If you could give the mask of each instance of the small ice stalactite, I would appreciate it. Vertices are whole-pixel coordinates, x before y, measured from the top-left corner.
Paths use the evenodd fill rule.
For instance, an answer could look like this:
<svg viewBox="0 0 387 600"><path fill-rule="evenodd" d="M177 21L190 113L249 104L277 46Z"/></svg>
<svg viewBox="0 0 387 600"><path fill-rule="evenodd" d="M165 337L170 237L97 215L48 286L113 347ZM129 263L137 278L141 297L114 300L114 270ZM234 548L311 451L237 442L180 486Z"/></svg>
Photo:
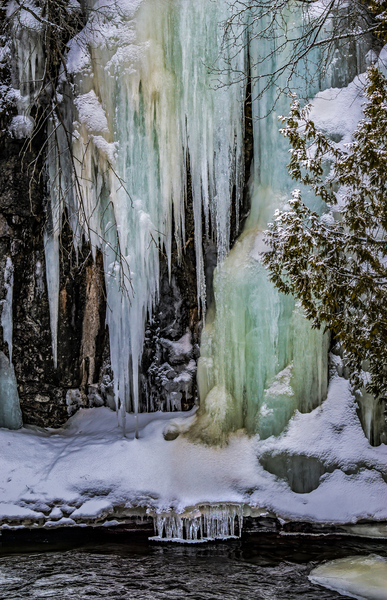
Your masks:
<svg viewBox="0 0 387 600"><path fill-rule="evenodd" d="M36 294L40 299L43 295L45 290L44 277L44 273L43 266L40 260L36 260L35 274L35 278Z"/></svg>
<svg viewBox="0 0 387 600"><path fill-rule="evenodd" d="M13 324L12 304L13 300L13 267L11 258L7 257L4 272L4 286L6 293L5 298L2 302L1 324L3 331L3 338L8 347L9 358L2 352L0 352L0 427L6 427L12 429L19 429L22 425L22 419L16 379L14 369L12 363L12 346Z"/></svg>
<svg viewBox="0 0 387 600"><path fill-rule="evenodd" d="M166 405L167 412L181 411L182 410L182 406L181 399L182 401L182 396L181 392L171 392L167 398L167 407Z"/></svg>
<svg viewBox="0 0 387 600"><path fill-rule="evenodd" d="M22 418L15 374L13 366L4 353L0 351L0 427L4 427L10 429L18 429L22 427Z"/></svg>
<svg viewBox="0 0 387 600"><path fill-rule="evenodd" d="M157 514L153 515L154 520L155 536L149 539L153 541L165 541L183 543L201 543L209 541L233 539L241 537L243 522L243 509L242 505L224 504L215 505L201 506L190 512L180 514L173 512L165 514Z"/></svg>
<svg viewBox="0 0 387 600"><path fill-rule="evenodd" d="M43 22L41 18L42 8L32 3L25 3L25 8L13 2L9 2L6 10L12 26L12 60L14 64L14 71L17 75L15 94L18 114L11 122L10 131L11 135L18 139L30 136L35 123L30 113L34 100L41 89L41 82L45 67L45 62L43 48Z"/></svg>
<svg viewBox="0 0 387 600"><path fill-rule="evenodd" d="M6 291L6 296L2 303L1 324L3 331L3 336L4 342L8 344L9 359L12 364L12 348L13 326L12 303L13 305L13 284L14 274L12 261L10 257L7 257L4 273L4 287Z"/></svg>

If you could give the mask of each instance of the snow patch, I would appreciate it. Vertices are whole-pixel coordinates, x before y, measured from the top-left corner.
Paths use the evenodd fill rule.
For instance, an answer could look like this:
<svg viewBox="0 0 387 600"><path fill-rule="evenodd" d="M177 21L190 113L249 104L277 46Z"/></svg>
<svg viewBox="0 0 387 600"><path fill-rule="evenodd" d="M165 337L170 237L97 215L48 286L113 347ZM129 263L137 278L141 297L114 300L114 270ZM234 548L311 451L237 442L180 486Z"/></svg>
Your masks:
<svg viewBox="0 0 387 600"><path fill-rule="evenodd" d="M290 364L284 369L278 373L271 384L269 388L265 389L264 393L265 397L269 397L286 396L290 397L294 395L294 393L290 383L291 381L293 366L293 364Z"/></svg>
<svg viewBox="0 0 387 600"><path fill-rule="evenodd" d="M86 518L88 519L92 518L99 517L105 514L108 514L112 507L112 503L106 500L100 499L92 499L87 501L79 508L72 513L72 519Z"/></svg>
<svg viewBox="0 0 387 600"><path fill-rule="evenodd" d="M16 139L23 139L31 136L34 128L34 121L32 117L22 115L18 115L13 118L8 129L12 137Z"/></svg>
<svg viewBox="0 0 387 600"><path fill-rule="evenodd" d="M311 108L310 117L317 127L322 130L328 135L340 136L340 146L352 142L352 135L363 116L362 106L364 102L365 73L355 78L347 87L341 88L330 88L318 93L313 99L311 103Z"/></svg>
<svg viewBox="0 0 387 600"><path fill-rule="evenodd" d="M89 133L93 133L97 134L108 133L109 131L106 115L102 106L93 89L89 93L78 96L74 99L74 103L78 111L78 117L81 124L85 126Z"/></svg>
<svg viewBox="0 0 387 600"><path fill-rule="evenodd" d="M68 519L79 524L85 521L102 522L142 507L159 514L171 511L181 515L188 507L216 504L237 504L267 511L287 520L302 520L330 523L354 523L361 519L377 522L387 519L387 447L383 444L376 448L370 446L358 420L355 401L349 390L348 382L338 377L331 382L327 401L310 413L295 413L283 435L262 440L257 436L249 437L242 430L230 435L228 443L220 448L192 442L185 433L196 418L194 413L143 413L138 415L140 439L134 439L135 415L126 415L127 437L123 437L116 413L107 408L81 409L61 430L0 430L0 489L3 502L0 506L0 519L4 525L19 525L21 521L45 519L59 526L66 524ZM318 460L328 469L320 478L317 488L308 493L295 493L285 480L264 469L258 460L263 456L277 456L282 453L291 456L303 456ZM168 439L163 438L168 430L171 434Z"/></svg>

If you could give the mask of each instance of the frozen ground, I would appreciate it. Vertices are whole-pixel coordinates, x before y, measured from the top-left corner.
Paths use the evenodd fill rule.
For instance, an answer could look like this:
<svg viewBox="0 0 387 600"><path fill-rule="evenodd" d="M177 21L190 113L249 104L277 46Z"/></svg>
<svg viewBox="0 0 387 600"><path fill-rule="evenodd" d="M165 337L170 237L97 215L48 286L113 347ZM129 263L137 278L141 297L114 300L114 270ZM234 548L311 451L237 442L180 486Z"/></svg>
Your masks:
<svg viewBox="0 0 387 600"><path fill-rule="evenodd" d="M279 437L261 441L256 437L248 437L241 431L232 435L227 446L220 448L193 443L184 435L184 431L196 417L193 413L165 413L143 414L139 415L140 439L134 439L134 416L128 416L127 437L123 437L121 427L117 425L117 415L108 408L81 410L60 430L35 430L28 427L18 431L0 430L0 523L6 527L35 523L49 527L71 525L124 517L139 509L160 512L171 510L180 512L201 504L218 503L238 503L269 511L284 519L339 523L353 523L360 519L387 520L387 448L384 444L374 449L367 442L357 417L354 402L345 380L337 378L332 381L327 399L321 407L308 414L296 413L285 432ZM299 477L306 477L310 470L308 461L321 466L323 473L309 494L292 491L280 465L283 460L301 471ZM269 458L278 468L279 477L265 470L260 463ZM163 434L167 428L173 436L182 431L175 440L165 441Z"/></svg>

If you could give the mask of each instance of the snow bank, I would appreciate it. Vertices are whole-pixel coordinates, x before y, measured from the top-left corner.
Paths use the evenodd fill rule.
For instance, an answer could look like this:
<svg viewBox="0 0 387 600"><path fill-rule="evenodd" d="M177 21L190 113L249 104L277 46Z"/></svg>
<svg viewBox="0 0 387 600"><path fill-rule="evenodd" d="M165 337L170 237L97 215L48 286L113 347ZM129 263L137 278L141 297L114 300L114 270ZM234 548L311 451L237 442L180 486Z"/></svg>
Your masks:
<svg viewBox="0 0 387 600"><path fill-rule="evenodd" d="M167 513L172 510L179 514L195 506L227 503L267 510L283 519L338 523L353 523L360 519L387 520L387 446L371 447L363 434L346 380L336 378L331 384L328 398L321 407L308 414L296 413L284 434L261 441L240 431L230 436L229 443L221 449L192 442L183 434L196 418L194 413L152 413L139 415L140 437L134 440L135 422L133 415L127 415L127 437L123 437L116 413L105 407L79 411L61 430L43 430L30 427L18 431L0 430L1 457L0 462L0 522L6 527L34 523L48 527L102 522L112 518L120 520L137 512ZM294 492L285 478L271 473L262 466L263 457L276 457L285 455L318 459L326 470L310 493ZM172 427L181 435L168 442L162 434Z"/></svg>
<svg viewBox="0 0 387 600"><path fill-rule="evenodd" d="M330 88L316 94L312 101L312 106L310 116L311 120L328 135L332 135L339 139L339 143L343 148L343 145L352 141L352 134L356 129L359 122L363 117L362 105L364 104L364 99L365 73L354 79L347 87L341 88Z"/></svg>

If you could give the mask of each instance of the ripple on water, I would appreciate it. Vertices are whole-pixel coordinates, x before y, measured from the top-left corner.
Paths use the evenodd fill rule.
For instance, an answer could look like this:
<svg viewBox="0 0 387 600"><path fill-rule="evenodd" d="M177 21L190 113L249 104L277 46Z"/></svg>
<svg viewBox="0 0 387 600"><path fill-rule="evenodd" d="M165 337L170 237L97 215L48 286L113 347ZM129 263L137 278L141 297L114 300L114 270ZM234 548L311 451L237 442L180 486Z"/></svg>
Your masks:
<svg viewBox="0 0 387 600"><path fill-rule="evenodd" d="M315 585L307 578L316 562L310 562L311 558L297 562L294 550L283 557L283 551L275 560L276 546L271 549L271 560L265 560L264 550L259 556L247 551L240 542L233 544L209 545L205 548L189 547L111 544L89 546L64 551L36 552L0 556L0 600L41 600L51 598L58 600L98 600L107 598L126 600L297 600L338 600L343 597L335 592Z"/></svg>

